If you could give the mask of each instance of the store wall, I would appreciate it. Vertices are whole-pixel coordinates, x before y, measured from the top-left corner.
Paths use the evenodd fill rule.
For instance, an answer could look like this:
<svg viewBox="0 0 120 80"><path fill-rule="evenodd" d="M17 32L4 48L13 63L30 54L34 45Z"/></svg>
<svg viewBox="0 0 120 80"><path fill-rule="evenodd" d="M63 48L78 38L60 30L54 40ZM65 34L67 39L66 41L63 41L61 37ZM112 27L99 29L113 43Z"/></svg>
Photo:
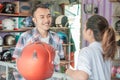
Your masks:
<svg viewBox="0 0 120 80"><path fill-rule="evenodd" d="M112 21L113 9L112 10L113 5L110 1L109 3L109 0L82 0L82 28L85 26L83 26L85 22L91 15L92 14L85 14L84 10L83 9L83 5L85 4L92 3L96 6L98 7L98 14L104 16L108 21L110 25L112 25ZM83 37L82 40L82 47L86 47L85 46L89 44L87 42L83 40Z"/></svg>

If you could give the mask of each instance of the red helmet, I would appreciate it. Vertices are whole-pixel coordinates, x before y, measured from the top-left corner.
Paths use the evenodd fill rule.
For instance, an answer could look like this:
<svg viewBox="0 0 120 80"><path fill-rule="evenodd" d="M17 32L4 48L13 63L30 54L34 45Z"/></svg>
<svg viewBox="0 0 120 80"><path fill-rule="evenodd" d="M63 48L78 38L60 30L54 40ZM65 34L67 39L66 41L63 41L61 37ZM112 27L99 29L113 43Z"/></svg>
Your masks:
<svg viewBox="0 0 120 80"><path fill-rule="evenodd" d="M50 45L46 43L39 42L35 42L35 43L30 44L26 46L23 50L21 55L17 60L17 66L18 70L23 77L27 80L44 80L51 77L54 71L54 65L53 63L55 55L55 51L53 47Z"/></svg>

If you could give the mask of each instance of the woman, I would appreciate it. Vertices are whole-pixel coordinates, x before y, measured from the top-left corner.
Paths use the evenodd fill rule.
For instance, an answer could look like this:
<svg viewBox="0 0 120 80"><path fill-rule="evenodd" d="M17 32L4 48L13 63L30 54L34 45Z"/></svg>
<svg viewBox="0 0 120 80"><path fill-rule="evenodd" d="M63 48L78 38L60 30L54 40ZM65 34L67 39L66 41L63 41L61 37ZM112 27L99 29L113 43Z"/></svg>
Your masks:
<svg viewBox="0 0 120 80"><path fill-rule="evenodd" d="M112 63L111 62L114 57L115 53L117 49L115 38L115 33L112 27L109 27L109 25L106 19L103 17L99 15L94 15L90 17L87 22L85 27L84 28L83 33L84 39L88 41L89 42L89 46L82 49L81 50L78 57L78 60L76 68L77 68L76 70L68 69L67 68L66 74L70 76L74 80L111 80L111 67Z"/></svg>

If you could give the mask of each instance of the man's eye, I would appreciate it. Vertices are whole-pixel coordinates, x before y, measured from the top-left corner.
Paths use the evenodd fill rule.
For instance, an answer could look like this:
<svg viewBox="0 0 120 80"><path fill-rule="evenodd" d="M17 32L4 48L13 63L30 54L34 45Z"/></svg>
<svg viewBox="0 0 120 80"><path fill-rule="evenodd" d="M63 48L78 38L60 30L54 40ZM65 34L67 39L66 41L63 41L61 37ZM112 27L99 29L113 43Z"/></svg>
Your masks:
<svg viewBox="0 0 120 80"><path fill-rule="evenodd" d="M50 15L48 15L48 17L53 17Z"/></svg>
<svg viewBox="0 0 120 80"><path fill-rule="evenodd" d="M43 19L45 17L42 16L39 18Z"/></svg>

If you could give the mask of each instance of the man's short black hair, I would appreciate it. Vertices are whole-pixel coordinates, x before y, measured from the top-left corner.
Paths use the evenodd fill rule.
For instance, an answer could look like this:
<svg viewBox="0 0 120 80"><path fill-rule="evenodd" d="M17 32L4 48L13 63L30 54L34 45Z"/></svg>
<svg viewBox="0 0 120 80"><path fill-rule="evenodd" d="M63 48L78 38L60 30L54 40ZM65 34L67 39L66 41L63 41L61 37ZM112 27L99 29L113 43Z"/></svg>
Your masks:
<svg viewBox="0 0 120 80"><path fill-rule="evenodd" d="M49 9L49 4L47 3L42 3L39 1L40 2L36 2L33 7L31 11L32 16L33 16L35 11L39 8L44 8Z"/></svg>

